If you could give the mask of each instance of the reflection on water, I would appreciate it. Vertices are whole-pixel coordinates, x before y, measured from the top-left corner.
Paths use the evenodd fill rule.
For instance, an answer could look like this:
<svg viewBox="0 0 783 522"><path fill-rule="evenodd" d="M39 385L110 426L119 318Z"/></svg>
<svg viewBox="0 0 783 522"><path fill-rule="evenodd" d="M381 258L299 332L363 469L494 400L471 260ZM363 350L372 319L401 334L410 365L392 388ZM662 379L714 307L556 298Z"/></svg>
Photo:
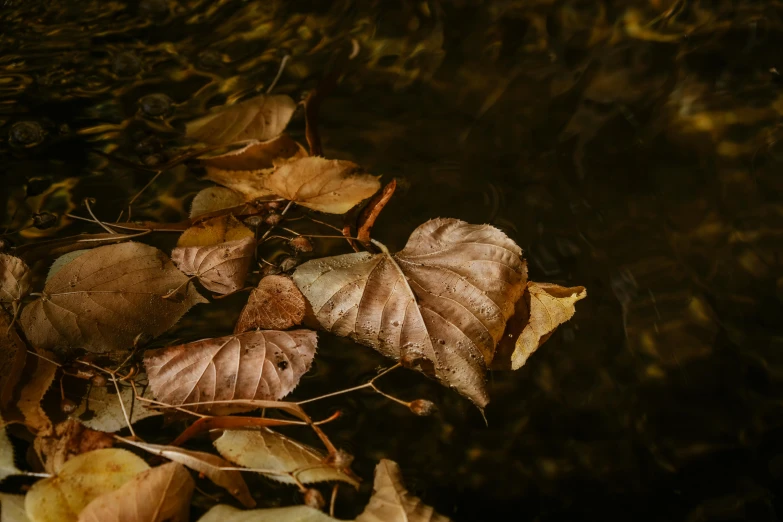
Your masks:
<svg viewBox="0 0 783 522"><path fill-rule="evenodd" d="M313 87L354 37L361 45L360 54L322 110L322 130L327 155L356 161L375 173L400 179L399 189L374 233L395 251L416 225L437 215L495 224L508 232L528 253L532 279L587 286L591 296L578 305L578 312L520 372L492 374L489 428L464 400L415 375L390 376L385 385L406 398L429 397L442 407L437 417L422 419L369 395L330 401L347 414L331 428L337 442L357 455L357 470L367 478L381 455L399 461L415 492L457 520L490 520L509 511L522 520L634 518L649 520L775 520L783 481L783 281L780 254L783 250L783 133L780 122L783 111L783 9L778 1L683 0L565 1L542 0L389 2L106 0L54 1L5 0L0 7L0 125L5 226L21 228L38 212L66 213L87 196L98 198L94 211L110 220L154 174L109 160L99 151L153 168L176 154L182 122L212 106L266 91L286 54L291 57L275 90L298 98ZM303 396L364 380L383 359L370 350L324 336L316 370L297 393ZM206 184L182 167L161 177L134 207L134 218L181 220L189 197ZM169 337L192 339L228 332L242 299L226 299L226 308L206 307L179 324ZM62 220L57 228L23 231L20 241L95 229ZM346 496L337 512L352 517L368 492ZM273 502L295 502L294 493L259 482Z"/></svg>

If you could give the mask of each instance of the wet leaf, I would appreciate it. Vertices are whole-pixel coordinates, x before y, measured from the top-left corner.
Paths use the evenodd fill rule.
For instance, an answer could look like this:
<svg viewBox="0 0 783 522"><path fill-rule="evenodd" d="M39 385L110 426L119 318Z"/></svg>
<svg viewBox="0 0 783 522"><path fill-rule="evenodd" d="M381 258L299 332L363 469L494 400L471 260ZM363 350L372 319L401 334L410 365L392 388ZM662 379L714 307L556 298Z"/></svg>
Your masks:
<svg viewBox="0 0 783 522"><path fill-rule="evenodd" d="M307 330L284 331L256 331L213 339L208 339L182 345L147 351L144 360L151 387L157 400L172 405L199 402L240 399L277 400L291 392L297 385L302 375L309 370L316 348L317 339L315 332ZM189 408L196 411L218 414L248 410L248 406L230 405L205 405Z"/></svg>
<svg viewBox="0 0 783 522"><path fill-rule="evenodd" d="M172 253L172 260L182 272L188 275L196 276L201 284L208 290L221 294L229 294L242 288L254 256L256 241L254 237L249 237L239 240L229 241L215 245L183 247L176 247Z"/></svg>
<svg viewBox="0 0 783 522"><path fill-rule="evenodd" d="M33 432L39 434L51 434L53 430L51 421L41 406L41 401L54 380L58 367L48 360L41 357L29 357L28 362L34 365L31 376L22 387L17 405L24 417L25 425Z"/></svg>
<svg viewBox="0 0 783 522"><path fill-rule="evenodd" d="M255 507L256 503L252 497L240 471L224 470L219 468L232 467L231 463L215 455L204 452L188 450L173 446L151 444L134 441L125 441L130 444L183 465L207 477L215 484L224 488L246 507L250 508Z"/></svg>
<svg viewBox="0 0 783 522"><path fill-rule="evenodd" d="M187 123L186 130L186 135L191 138L212 145L226 145L246 140L255 140L262 141L271 139L282 133L290 120L296 107L296 103L287 95L261 95L230 106L222 106L212 113Z"/></svg>
<svg viewBox="0 0 783 522"><path fill-rule="evenodd" d="M10 328L11 317L0 309L0 414L9 410L14 400L14 391L22 375L27 357L27 347L17 333L15 328Z"/></svg>
<svg viewBox="0 0 783 522"><path fill-rule="evenodd" d="M325 456L317 450L293 440L269 429L265 428L257 431L235 430L227 430L213 443L217 450L226 459L237 464L259 472L273 480L289 484L297 483L288 473L295 473L299 481L304 484L328 481L343 481L358 487L358 481L344 472L324 463Z"/></svg>
<svg viewBox="0 0 783 522"><path fill-rule="evenodd" d="M331 517L319 510L306 506L296 506L277 508L246 510L242 510L226 505L217 505L212 508L200 518L197 522L339 522L339 520Z"/></svg>
<svg viewBox="0 0 783 522"><path fill-rule="evenodd" d="M0 483L7 477L20 473L20 470L16 466L15 461L15 454L13 446L6 432L5 423L1 415L0 418Z"/></svg>
<svg viewBox="0 0 783 522"><path fill-rule="evenodd" d="M296 285L289 277L278 275L271 275L261 279L258 285L251 293L247 303L243 309L235 327L234 333L240 333L255 329L272 330L284 330L300 324L304 318L306 307L306 300Z"/></svg>
<svg viewBox="0 0 783 522"><path fill-rule="evenodd" d="M191 285L185 285L187 279L160 250L140 243L130 242L93 248L66 265L46 283L43 296L25 307L22 312L21 323L29 341L37 348L58 350L80 348L95 352L104 352L129 349L139 334L157 336L169 329L192 306L205 301ZM163 299L164 294L184 285L176 299Z"/></svg>
<svg viewBox="0 0 783 522"><path fill-rule="evenodd" d="M343 160L329 160L319 157L307 157L282 165L265 178L264 186L278 196L308 208L326 213L343 214L363 200L373 195L380 187L379 176L368 175L355 163Z"/></svg>
<svg viewBox="0 0 783 522"><path fill-rule="evenodd" d="M190 218L195 218L202 215L240 205L245 202L245 198L237 192L225 187L208 187L197 193L193 200L191 205Z"/></svg>
<svg viewBox="0 0 783 522"><path fill-rule="evenodd" d="M217 183L223 184L222 180L212 178L217 172L223 172L222 176L228 176L230 171L248 171L272 168L286 160L301 158L309 155L301 145L285 133L271 140L251 142L239 149L223 154L206 158L201 158L201 163L207 167L207 177Z"/></svg>
<svg viewBox="0 0 783 522"><path fill-rule="evenodd" d="M420 226L411 235L405 249L393 256L387 252L374 255L364 252L313 260L300 266L292 277L310 303L315 316L326 330L372 347L386 356L401 360L460 392L482 409L488 402L484 374L494 355L496 344L502 336L507 319L513 314L514 304L523 291L527 271L518 246L501 231L489 225L471 225L455 219L434 219Z"/></svg>
<svg viewBox="0 0 783 522"><path fill-rule="evenodd" d="M34 441L34 447L37 454L41 457L46 471L53 474L58 473L66 462L72 458L90 451L112 447L114 443L114 437L107 433L90 429L72 418L56 425L52 435L38 435Z"/></svg>
<svg viewBox="0 0 783 522"><path fill-rule="evenodd" d="M148 407L146 403L135 399L133 388L126 385L121 385L119 397L116 393L113 384L109 383L106 387L91 386L89 394L80 404L72 416L80 421L86 427L104 432L113 433L126 428L127 424L119 401L122 400L132 425L145 418L163 414L159 411ZM136 388L143 398L152 399L152 389L148 386L144 387L137 384ZM137 380L144 380L144 374L136 376Z"/></svg>
<svg viewBox="0 0 783 522"><path fill-rule="evenodd" d="M195 225L188 228L179 238L177 244L177 248L212 246L228 242L237 241L254 237L254 232L237 220L234 216L227 215L207 219Z"/></svg>
<svg viewBox="0 0 783 522"><path fill-rule="evenodd" d="M20 258L5 254L0 254L0 303L10 303L17 302L31 292L31 277L29 268L25 262Z"/></svg>
<svg viewBox="0 0 783 522"><path fill-rule="evenodd" d="M364 511L356 518L356 522L448 522L450 519L435 512L433 508L422 503L419 498L409 493L405 487L399 467L396 463L390 460L382 459L376 467L374 483L372 496Z"/></svg>
<svg viewBox="0 0 783 522"><path fill-rule="evenodd" d="M195 484L189 472L181 465L175 462L171 462L139 473L116 490L103 494L88 504L79 515L78 522L185 522L189 521L190 502Z"/></svg>
<svg viewBox="0 0 783 522"><path fill-rule="evenodd" d="M25 497L25 506L28 517L35 522L59 522L76 521L80 512L92 501L102 495L117 490L136 475L150 468L141 458L130 452L122 449L109 448L96 450L77 456L66 462L56 476L38 481L31 488Z"/></svg>
<svg viewBox="0 0 783 522"><path fill-rule="evenodd" d="M30 522L30 520L27 516L24 504L24 495L16 495L4 493L0 493L0 521L5 522Z"/></svg>

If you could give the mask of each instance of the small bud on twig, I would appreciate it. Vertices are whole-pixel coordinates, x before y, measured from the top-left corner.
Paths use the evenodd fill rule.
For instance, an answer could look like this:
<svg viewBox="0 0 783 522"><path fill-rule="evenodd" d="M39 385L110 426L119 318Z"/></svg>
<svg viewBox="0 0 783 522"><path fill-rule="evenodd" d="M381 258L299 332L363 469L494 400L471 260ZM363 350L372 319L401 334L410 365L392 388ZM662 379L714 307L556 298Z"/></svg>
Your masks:
<svg viewBox="0 0 783 522"><path fill-rule="evenodd" d="M431 401L423 399L417 399L409 403L409 407L411 411L415 414L419 416L428 416L433 414L437 409L434 403Z"/></svg>

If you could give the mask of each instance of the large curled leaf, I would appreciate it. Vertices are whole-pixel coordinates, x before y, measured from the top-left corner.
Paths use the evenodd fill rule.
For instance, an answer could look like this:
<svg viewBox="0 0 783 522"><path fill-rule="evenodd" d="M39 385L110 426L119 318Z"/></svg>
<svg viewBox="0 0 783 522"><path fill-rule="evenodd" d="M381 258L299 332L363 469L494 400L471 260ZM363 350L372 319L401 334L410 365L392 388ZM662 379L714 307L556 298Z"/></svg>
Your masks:
<svg viewBox="0 0 783 522"><path fill-rule="evenodd" d="M15 452L10 440L6 432L5 423L1 415L0 418L0 483L9 476L21 473L20 471L16 466L15 461Z"/></svg>
<svg viewBox="0 0 783 522"><path fill-rule="evenodd" d="M23 297L30 293L31 284L30 279L31 277L29 268L24 261L19 258L5 254L0 254L0 303L10 303L17 302Z"/></svg>
<svg viewBox="0 0 783 522"><path fill-rule="evenodd" d="M310 447L297 442L276 432L265 428L257 431L227 430L213 443L217 450L226 459L237 464L260 472L271 479L290 484L297 483L288 473L295 473L299 481L304 484L328 481L343 481L358 487L356 479L342 471L324 463L325 455Z"/></svg>
<svg viewBox="0 0 783 522"><path fill-rule="evenodd" d="M34 522L61 522L76 521L81 510L99 496L117 490L136 475L150 468L141 458L126 450L110 448L92 451L73 458L64 464L59 473L55 476L36 482L27 493L25 503L27 515Z"/></svg>
<svg viewBox="0 0 783 522"><path fill-rule="evenodd" d="M192 306L205 301L191 285L184 285L187 279L160 250L140 243L130 242L100 247L90 250L69 263L49 279L44 289L44 295L22 309L21 323L28 339L35 347L43 349L64 349L83 348L93 352L104 352L129 349L139 334L157 336L169 329ZM163 299L164 295L183 285L177 298Z"/></svg>
<svg viewBox="0 0 783 522"><path fill-rule="evenodd" d="M448 522L450 519L435 512L433 508L422 503L419 498L409 493L405 487L399 466L394 461L382 459L376 467L373 490L373 494L364 511L356 518L356 522Z"/></svg>
<svg viewBox="0 0 783 522"><path fill-rule="evenodd" d="M141 472L116 490L102 495L89 503L79 515L78 522L187 522L189 518L190 502L195 484L189 472L181 465L175 462L172 462Z"/></svg>
<svg viewBox="0 0 783 522"><path fill-rule="evenodd" d="M309 330L290 331L257 331L196 342L145 352L144 362L152 390L158 400L171 405L199 402L240 399L278 400L291 392L297 385L301 376L309 370L316 348L316 333ZM217 414L247 410L248 406L217 404L190 407L195 411Z"/></svg>
<svg viewBox="0 0 783 522"><path fill-rule="evenodd" d="M322 327L338 335L347 336L390 357L403 360L455 389L483 408L489 400L485 384L485 372L494 355L496 344L502 335L508 318L513 314L514 304L522 293L526 278L526 264L520 257L521 249L501 231L488 225L471 225L455 219L434 219L420 226L412 234L404 250L392 256L387 252L374 255L364 252L314 260L301 265L294 274L293 279L308 299Z"/></svg>
<svg viewBox="0 0 783 522"><path fill-rule="evenodd" d="M207 115L187 123L186 132L187 136L204 143L215 145L226 145L246 140L268 140L282 133L290 120L296 107L296 103L287 95L261 95L230 106L222 107Z"/></svg>
<svg viewBox="0 0 783 522"><path fill-rule="evenodd" d="M0 522L30 522L30 520L27 516L24 505L24 496L2 493L0 493Z"/></svg>
<svg viewBox="0 0 783 522"><path fill-rule="evenodd" d="M201 517L197 522L340 522L339 520L331 517L319 510L304 505L278 508L260 509L243 511L228 505L216 505Z"/></svg>
<svg viewBox="0 0 783 522"><path fill-rule="evenodd" d="M234 332L239 333L255 329L261 329L284 330L301 323L304 319L306 308L306 302L304 297L293 281L289 277L278 275L271 275L261 279L258 285L251 293L247 303L243 309L237 322Z"/></svg>
<svg viewBox="0 0 783 522"><path fill-rule="evenodd" d="M83 399L71 416L76 418L85 426L92 429L110 433L116 432L127 427L127 423L120 401L122 401L131 424L135 423L145 418L163 414L158 410L148 407L150 404L136 399L133 388L127 385L121 385L119 396L110 382L107 386L92 386L87 397ZM152 399L152 391L150 387L136 384L136 389L143 398ZM137 381L143 380L144 374L136 376Z"/></svg>

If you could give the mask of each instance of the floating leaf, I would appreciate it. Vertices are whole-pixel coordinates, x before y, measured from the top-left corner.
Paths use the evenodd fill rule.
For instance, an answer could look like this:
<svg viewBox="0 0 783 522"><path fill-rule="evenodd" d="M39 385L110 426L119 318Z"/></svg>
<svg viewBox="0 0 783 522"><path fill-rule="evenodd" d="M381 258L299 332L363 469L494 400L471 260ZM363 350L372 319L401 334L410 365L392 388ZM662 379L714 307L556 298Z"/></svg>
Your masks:
<svg viewBox="0 0 783 522"><path fill-rule="evenodd" d="M247 303L243 309L235 327L234 333L240 333L255 329L272 330L284 330L300 324L304 318L306 307L306 300L296 285L289 277L278 275L271 275L261 279L258 285L251 293Z"/></svg>
<svg viewBox="0 0 783 522"><path fill-rule="evenodd" d="M35 482L25 497L25 506L28 517L35 522L59 522L76 521L81 510L99 496L117 490L136 475L150 468L141 458L130 452L122 449L109 448L96 450L77 456L66 462L56 476Z"/></svg>
<svg viewBox="0 0 783 522"><path fill-rule="evenodd" d="M356 518L356 522L447 522L451 519L436 513L432 507L426 505L417 497L409 493L405 487L399 467L396 463L390 460L382 459L376 467L374 483L372 496L364 511Z"/></svg>
<svg viewBox="0 0 783 522"><path fill-rule="evenodd" d="M172 259L179 269L186 274L197 277L200 283L209 290L221 294L229 294L242 288L254 256L256 241L252 236L244 239L222 243L217 245L194 247L176 247L172 253Z"/></svg>
<svg viewBox="0 0 783 522"><path fill-rule="evenodd" d="M347 336L392 358L400 359L455 389L482 408L489 402L485 384L485 372L494 355L496 344L502 335L508 318L513 314L514 304L523 291L526 277L526 264L520 257L521 249L501 231L489 225L471 225L455 219L434 219L420 226L411 235L405 249L393 256L387 252L374 255L364 252L313 260L302 265L295 272L293 278L308 300L322 327L338 335Z"/></svg>
<svg viewBox="0 0 783 522"><path fill-rule="evenodd" d="M30 522L30 520L27 516L24 504L24 495L17 495L2 493L0 493L0 521L5 522Z"/></svg>
<svg viewBox="0 0 783 522"><path fill-rule="evenodd" d="M108 433L90 429L73 419L69 419L56 425L52 435L38 435L34 441L34 447L37 453L42 459L46 471L53 474L58 473L66 462L72 458L90 451L112 447L114 443L114 437Z"/></svg>
<svg viewBox="0 0 783 522"><path fill-rule="evenodd" d="M363 200L373 195L380 187L379 176L368 175L355 163L343 160L329 160L319 157L306 157L283 165L267 176L263 185L278 196L308 208L326 213L343 214Z"/></svg>
<svg viewBox="0 0 783 522"><path fill-rule="evenodd" d="M227 505L217 505L212 508L200 518L197 522L340 522L339 520L331 517L319 510L304 505L278 508L248 510L244 511Z"/></svg>
<svg viewBox="0 0 783 522"><path fill-rule="evenodd" d="M254 232L237 220L234 216L226 215L208 219L188 228L179 238L177 244L177 248L212 246L228 242L237 241L254 237Z"/></svg>
<svg viewBox="0 0 783 522"><path fill-rule="evenodd" d="M157 399L171 405L199 402L240 399L277 400L291 392L297 385L301 376L309 370L316 348L317 339L315 332L307 330L284 331L256 331L213 339L208 339L177 346L147 351L144 360L151 387ZM216 414L248 410L248 406L230 405L204 405L190 408L196 411L206 411Z"/></svg>
<svg viewBox="0 0 783 522"><path fill-rule="evenodd" d="M133 389L126 385L121 385L119 397L116 392L111 382L108 386L92 386L88 395L74 412L72 416L79 419L82 424L86 427L104 432L113 433L128 427L120 402L122 400L132 425L145 418L163 414L159 411L148 407L148 404L142 401L136 400ZM137 384L136 388L143 398L152 399L152 391L149 386L143 387ZM142 380L146 377L142 374L137 376L136 380Z"/></svg>
<svg viewBox="0 0 783 522"><path fill-rule="evenodd" d="M207 177L218 183L223 182L212 178L213 171L248 171L272 168L284 161L308 156L307 152L301 145L285 133L271 140L251 142L239 149L223 154L206 158L201 158L201 163L207 167Z"/></svg>
<svg viewBox="0 0 783 522"><path fill-rule="evenodd" d="M6 432L5 424L1 415L0 418L0 483L9 476L21 473L14 461L14 449Z"/></svg>
<svg viewBox="0 0 783 522"><path fill-rule="evenodd" d="M230 106L220 107L214 112L190 122L186 125L186 135L191 138L211 145L226 145L246 140L255 140L262 141L271 139L282 133L290 120L296 107L296 103L287 95L261 95Z"/></svg>
<svg viewBox="0 0 783 522"><path fill-rule="evenodd" d="M235 430L227 430L214 442L214 446L223 457L232 462L259 472L271 479L288 484L297 484L288 473L295 473L299 481L304 484L328 481L343 481L358 487L358 481L344 472L324 463L325 456L315 449L297 442L269 429L265 428L257 431Z"/></svg>
<svg viewBox="0 0 783 522"><path fill-rule="evenodd" d="M245 198L237 192L225 187L208 187L197 193L193 200L191 205L190 218L195 218L202 215L221 210L238 206L245 202Z"/></svg>
<svg viewBox="0 0 783 522"><path fill-rule="evenodd" d="M188 450L173 446L158 445L132 441L125 441L130 444L183 465L207 477L214 483L224 488L245 506L251 508L256 504L240 471L220 469L227 467L233 467L231 463L215 455L204 452Z"/></svg>
<svg viewBox="0 0 783 522"><path fill-rule="evenodd" d="M140 243L129 242L92 249L66 265L46 283L43 296L25 307L22 312L21 323L28 339L35 347L45 349L66 349L83 348L93 352L103 352L129 349L139 334L157 336L169 329L192 306L205 301L191 285L185 285L187 279L160 250ZM163 299L164 295L183 285L187 286L178 299Z"/></svg>
<svg viewBox="0 0 783 522"><path fill-rule="evenodd" d="M78 522L187 522L189 518L190 502L195 484L189 472L181 465L174 461L139 473L119 488L96 498L86 506L79 516Z"/></svg>
<svg viewBox="0 0 783 522"><path fill-rule="evenodd" d="M0 310L0 414L8 409L14 401L13 395L23 371L27 357L27 347L17 333L15 329L10 327L11 319L4 310Z"/></svg>
<svg viewBox="0 0 783 522"><path fill-rule="evenodd" d="M29 268L24 261L17 257L5 254L0 254L0 303L12 303L17 302L31 292L31 276Z"/></svg>
<svg viewBox="0 0 783 522"><path fill-rule="evenodd" d="M50 361L42 357L30 357L29 362L34 365L31 376L21 390L17 406L24 416L25 424L30 430L38 434L51 434L53 430L51 421L41 406L41 401L54 380L58 367Z"/></svg>

